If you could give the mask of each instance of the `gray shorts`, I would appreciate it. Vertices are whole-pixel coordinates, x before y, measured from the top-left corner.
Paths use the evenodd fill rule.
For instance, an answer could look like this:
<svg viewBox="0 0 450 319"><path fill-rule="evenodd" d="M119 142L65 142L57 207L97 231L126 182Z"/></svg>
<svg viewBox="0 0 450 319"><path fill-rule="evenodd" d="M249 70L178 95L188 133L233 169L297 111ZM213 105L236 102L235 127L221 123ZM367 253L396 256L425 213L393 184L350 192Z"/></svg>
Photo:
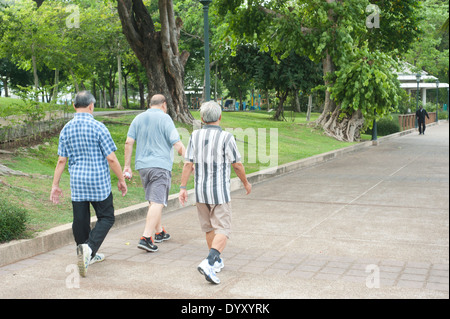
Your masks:
<svg viewBox="0 0 450 319"><path fill-rule="evenodd" d="M145 197L147 201L162 204L167 207L168 198L171 184L171 172L165 169L159 168L146 168L144 169L140 169L139 172L142 184L145 191Z"/></svg>

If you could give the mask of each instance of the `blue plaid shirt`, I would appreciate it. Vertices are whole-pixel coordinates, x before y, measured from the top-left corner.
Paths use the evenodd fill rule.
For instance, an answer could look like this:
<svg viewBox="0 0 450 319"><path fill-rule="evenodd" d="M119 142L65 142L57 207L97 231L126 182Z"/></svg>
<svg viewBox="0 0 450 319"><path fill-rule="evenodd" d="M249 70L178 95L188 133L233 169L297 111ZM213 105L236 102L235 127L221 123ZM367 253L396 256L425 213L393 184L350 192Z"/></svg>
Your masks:
<svg viewBox="0 0 450 319"><path fill-rule="evenodd" d="M106 157L118 149L117 148L108 130L104 124L94 119L92 115L88 113L76 113L73 119L66 124L60 133L58 151L59 156L68 158L68 164L70 176L71 197L73 201L77 202L82 201L103 201L111 194L111 179L109 166Z"/></svg>

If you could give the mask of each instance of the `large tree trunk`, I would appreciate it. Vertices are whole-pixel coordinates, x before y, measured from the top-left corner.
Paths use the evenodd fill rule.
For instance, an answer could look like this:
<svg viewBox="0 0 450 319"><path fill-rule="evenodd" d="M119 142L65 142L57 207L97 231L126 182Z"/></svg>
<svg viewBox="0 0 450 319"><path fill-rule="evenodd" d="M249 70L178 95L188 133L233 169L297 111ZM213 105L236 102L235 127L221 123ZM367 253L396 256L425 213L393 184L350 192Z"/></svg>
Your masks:
<svg viewBox="0 0 450 319"><path fill-rule="evenodd" d="M184 90L184 68L190 53L185 51L180 54L178 48L178 42L180 29L182 25L181 19L175 20L172 0L159 0L159 7L161 26L161 31L157 32L152 19L142 0L118 0L118 9L124 33L131 47L139 60L145 68L148 80L148 85L149 95L162 94L166 97L168 108L168 112L172 119L178 121L189 124L193 123L193 118L188 109L187 101Z"/></svg>
<svg viewBox="0 0 450 319"><path fill-rule="evenodd" d="M352 142L360 139L360 130L364 124L364 118L359 110L355 112L350 116L346 115L342 118L340 116L340 105L336 105L335 101L331 97L330 92L326 89L325 94L324 110L316 122L316 123L322 127L327 135L331 136L339 140ZM323 60L323 72L325 79L325 87L331 87L333 84L330 79L325 77L328 74L334 74L336 67L327 49L325 58ZM336 23L333 10L330 9L328 13L328 19ZM326 0L326 2L331 3L336 0Z"/></svg>
<svg viewBox="0 0 450 319"><path fill-rule="evenodd" d="M331 99L330 92L326 89L325 95L324 110L317 120L316 123L322 127L326 134L337 139L338 140L352 142L360 140L360 131L364 124L364 118L359 110L355 112L350 116L346 115L341 118L340 115L341 113L339 105L336 105L335 101ZM326 57L323 61L323 73L325 77L329 73L335 73L335 66L330 55L327 53ZM333 85L326 77L325 84L327 88Z"/></svg>

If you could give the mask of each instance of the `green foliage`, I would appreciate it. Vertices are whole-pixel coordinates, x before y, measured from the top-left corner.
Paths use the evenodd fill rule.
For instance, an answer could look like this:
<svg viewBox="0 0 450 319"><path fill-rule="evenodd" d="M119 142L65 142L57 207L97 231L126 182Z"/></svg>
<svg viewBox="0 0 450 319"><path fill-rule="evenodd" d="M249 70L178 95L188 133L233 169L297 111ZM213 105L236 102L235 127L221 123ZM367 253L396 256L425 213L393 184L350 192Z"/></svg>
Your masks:
<svg viewBox="0 0 450 319"><path fill-rule="evenodd" d="M7 199L0 196L0 243L16 239L22 238L26 230L27 214L26 210L10 203Z"/></svg>
<svg viewBox="0 0 450 319"><path fill-rule="evenodd" d="M373 118L383 117L396 109L403 94L395 75L396 63L392 57L404 54L416 40L421 31L419 23L422 18L421 3L413 0L375 1L380 10L380 27L370 28L367 22L370 17L369 6L373 1L364 0L328 1L323 0L273 1L256 0L252 1L218 0L214 3L221 8L218 12L225 17L229 25L228 33L233 43L243 39L250 43L257 42L260 47L270 51L274 60L287 58L293 50L299 55L308 57L314 62L323 62L326 86L340 111L341 118L351 115L359 109L369 124Z"/></svg>
<svg viewBox="0 0 450 319"><path fill-rule="evenodd" d="M355 111L360 110L366 120L366 123L370 122L375 118L382 118L397 110L398 106L406 93L400 88L400 84L394 71L398 68L397 62L391 57L385 53L376 50L371 52L366 44L364 47L355 49L352 55L349 55L347 60L335 74L334 85L328 89L332 97L336 102L341 104L341 115L352 115Z"/></svg>

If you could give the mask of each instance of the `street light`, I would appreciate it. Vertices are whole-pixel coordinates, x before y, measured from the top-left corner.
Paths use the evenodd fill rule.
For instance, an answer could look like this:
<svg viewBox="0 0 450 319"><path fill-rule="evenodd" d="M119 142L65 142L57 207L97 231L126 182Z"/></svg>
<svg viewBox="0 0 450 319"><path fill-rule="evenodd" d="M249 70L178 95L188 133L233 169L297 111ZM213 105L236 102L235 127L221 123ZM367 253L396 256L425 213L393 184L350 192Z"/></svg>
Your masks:
<svg viewBox="0 0 450 319"><path fill-rule="evenodd" d="M213 1L211 0L200 0L199 2L203 5L204 21L204 42L205 64L205 102L210 101L210 74L209 51L209 23L208 18L209 4Z"/></svg>
<svg viewBox="0 0 450 319"><path fill-rule="evenodd" d="M416 106L416 114L417 114L419 101L419 86L421 78L421 74L419 73L416 74L417 87L417 91ZM415 127L417 130L418 126L418 122L417 115L415 117Z"/></svg>
<svg viewBox="0 0 450 319"><path fill-rule="evenodd" d="M438 117L439 101L439 83L440 85L438 78L436 81L436 88L437 88L436 92L437 96L436 100L437 104L436 111L436 121L438 124Z"/></svg>
<svg viewBox="0 0 450 319"><path fill-rule="evenodd" d="M447 120L449 120L449 87L447 87L447 109L448 115Z"/></svg>

